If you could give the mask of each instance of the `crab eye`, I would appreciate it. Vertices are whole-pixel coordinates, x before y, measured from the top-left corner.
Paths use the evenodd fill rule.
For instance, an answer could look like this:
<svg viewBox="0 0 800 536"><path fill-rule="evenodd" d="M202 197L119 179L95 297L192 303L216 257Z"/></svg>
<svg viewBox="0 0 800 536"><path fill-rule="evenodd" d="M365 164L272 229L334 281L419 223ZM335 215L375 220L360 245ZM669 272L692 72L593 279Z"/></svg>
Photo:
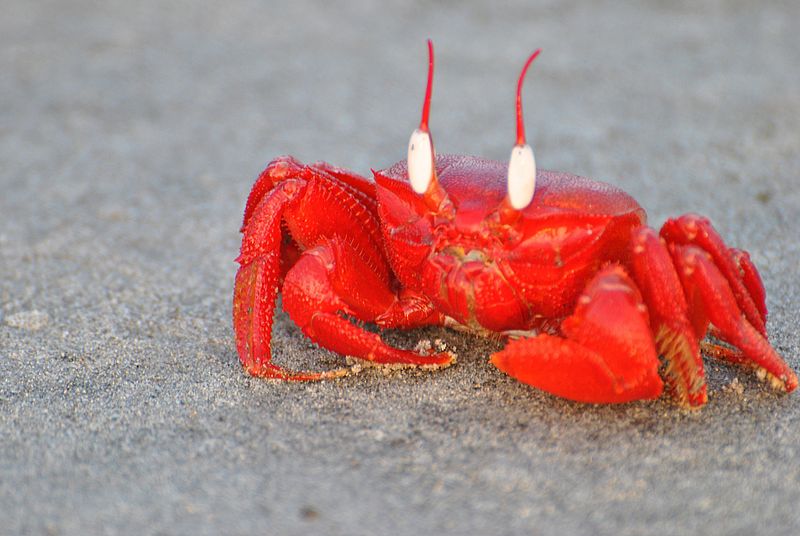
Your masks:
<svg viewBox="0 0 800 536"><path fill-rule="evenodd" d="M429 63L426 90L419 127L412 133L409 143L407 161L409 180L414 191L418 194L425 194L435 177L433 142L428 127L428 123L432 90L434 63L434 56L432 40L427 40L429 59Z"/></svg>
<svg viewBox="0 0 800 536"><path fill-rule="evenodd" d="M525 75L532 62L540 54L540 49L534 52L527 60L520 74L517 85L516 98L517 142L512 150L509 162L507 179L508 201L515 210L522 210L530 203L534 196L536 179L536 165L532 148L526 142L522 110L521 90Z"/></svg>
<svg viewBox="0 0 800 536"><path fill-rule="evenodd" d="M408 173L410 182L413 190L418 194L424 194L427 190L433 178L434 169L433 166L433 145L430 133L417 129L412 134L409 142L408 153Z"/></svg>
<svg viewBox="0 0 800 536"><path fill-rule="evenodd" d="M512 149L508 167L507 184L509 200L513 208L520 210L525 208L531 201L535 192L536 172L536 167L534 153L529 144L517 145Z"/></svg>

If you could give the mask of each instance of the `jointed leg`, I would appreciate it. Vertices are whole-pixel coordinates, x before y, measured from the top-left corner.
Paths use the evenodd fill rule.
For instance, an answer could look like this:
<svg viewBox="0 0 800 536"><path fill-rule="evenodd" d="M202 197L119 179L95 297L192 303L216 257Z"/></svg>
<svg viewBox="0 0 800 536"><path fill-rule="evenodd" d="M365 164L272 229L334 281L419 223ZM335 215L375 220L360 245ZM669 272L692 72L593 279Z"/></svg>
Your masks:
<svg viewBox="0 0 800 536"><path fill-rule="evenodd" d="M696 246L673 246L673 256L684 286L688 295L695 295L703 304L702 314L717 328L724 339L741 350L741 356L733 353L720 356L732 361L738 361L754 367L767 377L773 386L787 392L794 390L798 383L796 375L781 358L762 334L750 323L748 318L739 308L736 297L730 287L727 280L709 254Z"/></svg>
<svg viewBox="0 0 800 536"><path fill-rule="evenodd" d="M770 345L765 336L766 309L763 286L757 271L745 252L727 247L706 219L691 215L667 222L659 238L651 228L639 228L632 235L630 265L636 286L619 267L608 267L597 274L579 300L574 314L561 324L562 337L543 335L514 341L492 357L492 362L502 370L520 380L563 397L586 402L617 402L658 396L662 388L654 371L658 366L657 354L663 357L666 383L679 402L692 406L702 406L707 400L704 369L699 343L709 331L738 350L719 345L703 345L716 357L732 362L753 366L776 387L789 392L797 387L797 377Z"/></svg>
<svg viewBox="0 0 800 536"><path fill-rule="evenodd" d="M762 336L766 337L766 310L764 288L757 270L746 252L728 247L707 218L692 214L686 214L678 218L667 220L660 231L660 235L668 244L685 245L693 245L707 252L731 289L739 308L744 314L749 322Z"/></svg>
<svg viewBox="0 0 800 536"><path fill-rule="evenodd" d="M281 221L286 205L297 197L301 183L293 178L280 183L262 197L251 214L246 214L246 228L240 255L237 259L241 266L236 276L233 301L233 320L238 352L243 365L249 373L263 377L301 380L317 378L310 373L290 373L271 363L271 347L272 325L281 268Z"/></svg>
<svg viewBox="0 0 800 536"><path fill-rule="evenodd" d="M688 215L667 222L661 232L661 241L649 227L638 230L633 235L632 264L635 276L647 304L660 355L665 359L667 380L674 388L677 398L692 405L700 405L705 402L705 384L700 347L709 355L729 362L753 366L769 377L773 385L789 392L797 386L797 378L768 342L765 333L766 307L764 303L764 289L757 271L745 252L727 247L706 218ZM702 341L709 333L738 349Z"/></svg>
<svg viewBox="0 0 800 536"><path fill-rule="evenodd" d="M699 324L690 321L698 317L690 315L690 308L697 304L687 303L681 283L668 250L652 229L644 227L634 231L631 242L631 267L649 313L650 322L658 353L665 361L664 374L669 390L678 402L692 406L702 406L707 400L704 367L698 341L704 337L708 325L700 319Z"/></svg>
<svg viewBox="0 0 800 536"><path fill-rule="evenodd" d="M310 339L325 347L338 353L382 364L403 364L438 367L450 365L455 357L449 353L424 355L411 351L393 348L382 341L379 335L367 331L355 325L342 315L348 315L364 321L372 321L391 306L395 299L393 293L372 273L354 269L361 260L357 252L343 240L337 237L311 250L307 250L287 276L282 291L284 308L292 319Z"/></svg>
<svg viewBox="0 0 800 536"><path fill-rule="evenodd" d="M763 284L756 268L745 251L727 247L707 218L689 214L666 222L660 233L669 247L689 304L689 314L701 340L709 333L715 337L737 348L738 350L705 341L702 346L710 356L730 362L755 367L774 387L789 392L797 387L797 377L767 341L765 294Z"/></svg>

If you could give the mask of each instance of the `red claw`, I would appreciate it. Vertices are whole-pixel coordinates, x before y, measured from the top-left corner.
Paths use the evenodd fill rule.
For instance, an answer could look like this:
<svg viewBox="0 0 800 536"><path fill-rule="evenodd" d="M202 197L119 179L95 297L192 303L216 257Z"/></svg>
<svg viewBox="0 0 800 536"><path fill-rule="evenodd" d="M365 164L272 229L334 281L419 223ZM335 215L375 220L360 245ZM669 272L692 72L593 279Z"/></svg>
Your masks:
<svg viewBox="0 0 800 536"><path fill-rule="evenodd" d="M575 312L560 324L563 338L542 334L532 338L513 341L491 358L493 364L514 378L559 396L580 402L603 403L620 403L643 399L654 399L661 395L663 384L658 372L659 364L645 308L636 286L621 267L612 265L598 272L578 299Z"/></svg>

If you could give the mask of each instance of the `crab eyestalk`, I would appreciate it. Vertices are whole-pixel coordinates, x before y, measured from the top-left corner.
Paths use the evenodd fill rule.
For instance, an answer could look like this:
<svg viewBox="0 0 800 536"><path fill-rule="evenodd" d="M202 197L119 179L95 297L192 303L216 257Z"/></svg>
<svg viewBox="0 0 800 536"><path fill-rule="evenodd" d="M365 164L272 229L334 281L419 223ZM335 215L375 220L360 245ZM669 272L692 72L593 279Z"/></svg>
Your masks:
<svg viewBox="0 0 800 536"><path fill-rule="evenodd" d="M426 89L421 118L418 128L413 132L409 141L407 161L409 181L413 190L418 194L423 195L427 205L433 210L437 210L446 197L446 194L439 184L436 176L435 165L435 152L433 142L428 125L433 80L434 62L433 42L428 38L429 65Z"/></svg>
<svg viewBox="0 0 800 536"><path fill-rule="evenodd" d="M521 96L523 83L527 71L531 64L542 50L538 48L527 60L519 76L516 93L516 109L517 139L510 156L507 175L507 193L501 212L504 216L504 220L512 220L518 218L518 212L528 206L533 198L535 192L536 174L536 167L534 154L530 145L526 141L523 117Z"/></svg>

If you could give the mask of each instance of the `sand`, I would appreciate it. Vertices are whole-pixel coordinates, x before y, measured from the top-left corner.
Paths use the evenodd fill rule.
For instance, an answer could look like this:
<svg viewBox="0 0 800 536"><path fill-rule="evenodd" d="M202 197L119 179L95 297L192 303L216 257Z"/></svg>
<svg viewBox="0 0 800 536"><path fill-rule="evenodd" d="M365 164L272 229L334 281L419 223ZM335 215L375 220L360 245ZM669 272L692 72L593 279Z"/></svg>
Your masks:
<svg viewBox="0 0 800 536"><path fill-rule="evenodd" d="M514 140L513 92L519 67L533 48L545 49L530 71L524 94L528 133L540 166L598 178L627 189L645 206L655 227L667 217L690 211L707 214L730 243L749 250L762 272L768 294L770 339L795 370L800 370L798 221L800 217L800 40L796 38L797 3L612 3L518 2L503 8L477 2L297 3L282 8L259 2L32 2L8 0L0 24L0 435L0 533L7 534L682 534L797 534L800 530L800 394L779 396L746 371L708 362L710 401L700 412L683 412L668 399L603 408L562 401L514 381L487 364L496 343L442 329L386 335L392 343L412 348L422 339L441 339L460 356L458 365L438 372L367 370L346 379L309 385L272 383L248 378L238 364L231 329L231 297L243 203L256 174L277 154L327 161L367 174L404 157L408 136L416 125L424 86L426 36L435 39L438 61L431 122L438 150L506 159ZM296 366L336 367L344 360L315 346L280 311L273 336L276 361Z"/></svg>

